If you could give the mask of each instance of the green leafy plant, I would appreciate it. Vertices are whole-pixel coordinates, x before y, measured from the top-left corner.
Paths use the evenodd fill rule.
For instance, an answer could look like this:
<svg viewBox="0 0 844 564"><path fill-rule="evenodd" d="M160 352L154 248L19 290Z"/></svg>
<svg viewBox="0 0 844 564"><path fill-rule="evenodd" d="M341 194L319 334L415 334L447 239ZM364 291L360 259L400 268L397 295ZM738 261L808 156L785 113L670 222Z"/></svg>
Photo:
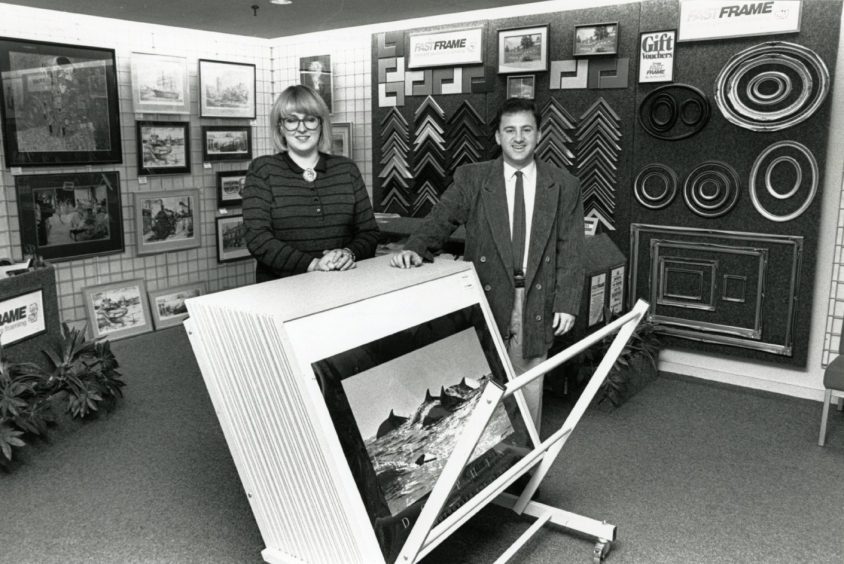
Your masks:
<svg viewBox="0 0 844 564"><path fill-rule="evenodd" d="M13 449L23 447L30 438L44 435L50 425L56 421L54 409L64 409L72 418L84 419L95 417L101 409L110 410L123 395L122 389L125 385L118 370L118 363L107 341L86 340L84 329L71 328L63 323L60 339L44 351L52 365L52 370L45 370L36 364L10 362L3 358L0 348L0 466L12 461Z"/></svg>

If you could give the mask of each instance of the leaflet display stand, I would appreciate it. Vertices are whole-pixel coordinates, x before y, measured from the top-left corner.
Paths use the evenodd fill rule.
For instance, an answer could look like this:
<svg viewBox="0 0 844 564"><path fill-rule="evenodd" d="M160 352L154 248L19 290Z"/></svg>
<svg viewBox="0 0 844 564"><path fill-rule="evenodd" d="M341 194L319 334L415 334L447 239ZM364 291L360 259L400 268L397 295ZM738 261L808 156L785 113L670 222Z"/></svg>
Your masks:
<svg viewBox="0 0 844 564"><path fill-rule="evenodd" d="M360 262L356 269L341 273L315 273L188 299L189 320L185 324L205 383L266 546L261 555L268 563L418 562L483 507L493 502L537 520L498 560L504 563L545 524L551 523L597 539L593 559L602 560L616 536L615 526L530 500L585 411L648 305L640 301L629 313L516 379L471 262L443 261L410 270L389 268L389 256ZM520 391L526 384L616 331L618 335L562 427L541 442ZM518 498L501 492L532 469L532 477Z"/></svg>

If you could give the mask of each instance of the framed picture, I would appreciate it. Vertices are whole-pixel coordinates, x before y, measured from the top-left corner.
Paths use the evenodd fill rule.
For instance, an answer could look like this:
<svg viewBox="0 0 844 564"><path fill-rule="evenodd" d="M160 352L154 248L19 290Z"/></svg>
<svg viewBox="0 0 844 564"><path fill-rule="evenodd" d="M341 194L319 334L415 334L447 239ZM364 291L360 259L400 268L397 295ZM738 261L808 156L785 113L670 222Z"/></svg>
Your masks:
<svg viewBox="0 0 844 564"><path fill-rule="evenodd" d="M240 206L242 203L242 192L245 182L247 170L236 170L234 171L223 171L217 172L218 206L222 208L225 207Z"/></svg>
<svg viewBox="0 0 844 564"><path fill-rule="evenodd" d="M199 189L185 189L154 192L134 193L134 205L137 249L138 255L144 255L199 247L201 243L200 234L200 198Z"/></svg>
<svg viewBox="0 0 844 564"><path fill-rule="evenodd" d="M328 107L330 112L333 113L333 94L332 71L330 55L318 55L316 56L303 57L299 59L300 79L300 83L311 87L319 94Z"/></svg>
<svg viewBox="0 0 844 564"><path fill-rule="evenodd" d="M68 172L57 174L23 175L15 176L20 235L23 254L36 254L53 263L81 258L124 252L124 242L119 172Z"/></svg>
<svg viewBox="0 0 844 564"><path fill-rule="evenodd" d="M332 154L344 156L351 159L352 157L352 124L349 122L331 123L332 131Z"/></svg>
<svg viewBox="0 0 844 564"><path fill-rule="evenodd" d="M132 53L131 69L133 109L137 113L190 114L188 73L186 57L141 53Z"/></svg>
<svg viewBox="0 0 844 564"><path fill-rule="evenodd" d="M203 161L251 160L252 154L251 135L252 131L250 126L202 126L203 150Z"/></svg>
<svg viewBox="0 0 844 564"><path fill-rule="evenodd" d="M136 121L138 168L138 175L190 173L189 122L182 122Z"/></svg>
<svg viewBox="0 0 844 564"><path fill-rule="evenodd" d="M444 66L454 66L483 64L484 45L483 41L484 33L484 27L473 28L428 32L410 34L407 68L411 69Z"/></svg>
<svg viewBox="0 0 844 564"><path fill-rule="evenodd" d="M534 99L535 95L535 75L512 75L507 77L507 98L521 98Z"/></svg>
<svg viewBox="0 0 844 564"><path fill-rule="evenodd" d="M243 221L243 216L239 214L221 216L216 218L217 241L217 247L218 263L225 263L251 257L247 248L243 235L244 226Z"/></svg>
<svg viewBox="0 0 844 564"><path fill-rule="evenodd" d="M63 44L0 38L0 113L2 117L6 167L80 164L122 163L118 96L114 50Z"/></svg>
<svg viewBox="0 0 844 564"><path fill-rule="evenodd" d="M144 280L140 278L83 288L82 292L89 324L95 339L106 337L113 340L152 331L152 326L146 288Z"/></svg>
<svg viewBox="0 0 844 564"><path fill-rule="evenodd" d="M498 74L548 71L548 47L549 25L503 30L498 30Z"/></svg>
<svg viewBox="0 0 844 564"><path fill-rule="evenodd" d="M573 56L613 55L618 53L618 40L619 24L615 22L613 23L605 23L581 25L575 26Z"/></svg>
<svg viewBox="0 0 844 564"><path fill-rule="evenodd" d="M2 330L0 334L0 345L7 346L47 332L44 309L43 289L39 288L0 300L0 312L4 312L0 318Z"/></svg>
<svg viewBox="0 0 844 564"><path fill-rule="evenodd" d="M149 298L155 330L176 326L189 316L185 304L185 300L205 294L206 290L204 281L193 284L189 284L157 291L149 291Z"/></svg>
<svg viewBox="0 0 844 564"><path fill-rule="evenodd" d="M200 117L241 118L255 119L256 115L256 66L252 64L227 62L199 59Z"/></svg>
<svg viewBox="0 0 844 564"><path fill-rule="evenodd" d="M676 36L676 30L666 30L640 33L639 42L639 83L648 83L669 82L673 81L674 59Z"/></svg>

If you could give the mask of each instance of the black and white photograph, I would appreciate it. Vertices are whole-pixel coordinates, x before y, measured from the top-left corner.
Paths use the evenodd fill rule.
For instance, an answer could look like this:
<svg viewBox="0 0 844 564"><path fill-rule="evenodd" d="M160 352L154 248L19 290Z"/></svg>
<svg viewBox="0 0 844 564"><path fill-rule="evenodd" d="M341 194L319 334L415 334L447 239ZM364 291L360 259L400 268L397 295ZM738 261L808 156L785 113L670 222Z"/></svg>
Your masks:
<svg viewBox="0 0 844 564"><path fill-rule="evenodd" d="M136 126L138 149L138 169L139 175L163 174L177 174L190 172L189 122L171 122L137 121Z"/></svg>
<svg viewBox="0 0 844 564"><path fill-rule="evenodd" d="M320 96L326 104L329 110L329 113L333 113L333 88L331 59L330 55L318 55L314 56L302 57L299 60L299 71L300 83L314 89Z"/></svg>
<svg viewBox="0 0 844 564"><path fill-rule="evenodd" d="M141 255L193 248L200 246L200 201L198 189L138 193L134 193L137 253Z"/></svg>
<svg viewBox="0 0 844 564"><path fill-rule="evenodd" d="M250 160L252 156L252 145L251 140L252 130L250 126L202 126L203 146L203 161Z"/></svg>
<svg viewBox="0 0 844 564"><path fill-rule="evenodd" d="M113 340L148 332L153 329L145 283L145 279L134 279L84 288L83 293L90 328L95 338L106 337Z"/></svg>

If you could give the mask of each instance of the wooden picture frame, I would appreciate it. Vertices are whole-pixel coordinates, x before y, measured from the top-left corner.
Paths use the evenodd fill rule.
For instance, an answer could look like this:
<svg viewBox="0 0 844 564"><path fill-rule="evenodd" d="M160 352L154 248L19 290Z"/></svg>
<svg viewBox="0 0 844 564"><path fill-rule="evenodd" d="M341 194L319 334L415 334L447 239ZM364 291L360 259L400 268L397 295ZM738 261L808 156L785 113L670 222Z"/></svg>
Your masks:
<svg viewBox="0 0 844 564"><path fill-rule="evenodd" d="M548 57L549 24L537 26L498 30L498 74L541 72L548 71Z"/></svg>
<svg viewBox="0 0 844 564"><path fill-rule="evenodd" d="M155 331L179 325L189 316L184 303L186 299L206 294L206 285L203 281L150 292L148 294Z"/></svg>
<svg viewBox="0 0 844 564"><path fill-rule="evenodd" d="M242 205L242 191L244 187L247 170L220 171L217 172L217 200L219 208L234 207Z"/></svg>
<svg viewBox="0 0 844 564"><path fill-rule="evenodd" d="M136 121L137 162L138 176L165 174L177 174L190 173L190 147L189 122L153 121Z"/></svg>
<svg viewBox="0 0 844 564"><path fill-rule="evenodd" d="M114 50L82 46L7 38L0 38L0 115L2 122L5 166L12 167L122 163L119 101Z"/></svg>
<svg viewBox="0 0 844 564"><path fill-rule="evenodd" d="M141 192L133 194L137 255L145 255L194 248L201 246L201 206L199 189L183 189L152 192Z"/></svg>
<svg viewBox="0 0 844 564"><path fill-rule="evenodd" d="M333 113L333 85L331 59L330 55L317 55L299 58L300 84L309 86L317 92L326 104L330 113Z"/></svg>
<svg viewBox="0 0 844 564"><path fill-rule="evenodd" d="M243 214L236 214L234 215L225 215L216 217L216 234L218 263L225 263L252 257L249 252L243 239Z"/></svg>
<svg viewBox="0 0 844 564"><path fill-rule="evenodd" d="M140 278L83 288L82 292L90 329L94 339L106 337L111 340L115 340L152 331L152 326L145 280Z"/></svg>
<svg viewBox="0 0 844 564"><path fill-rule="evenodd" d="M353 128L352 123L348 122L331 123L332 133L332 154L343 156L352 159Z"/></svg>
<svg viewBox="0 0 844 564"><path fill-rule="evenodd" d="M203 158L205 162L215 161L252 160L252 126L214 126L202 126Z"/></svg>
<svg viewBox="0 0 844 564"><path fill-rule="evenodd" d="M507 76L507 98L524 98L533 100L535 97L535 75L532 74L528 75L511 75Z"/></svg>
<svg viewBox="0 0 844 564"><path fill-rule="evenodd" d="M189 78L186 58L177 56L133 52L131 63L133 109L135 113L184 114L190 114Z"/></svg>
<svg viewBox="0 0 844 564"><path fill-rule="evenodd" d="M124 252L124 239L120 179L118 171L103 172L74 172L15 176L15 183L22 254L35 254L53 263L89 257Z"/></svg>
<svg viewBox="0 0 844 564"><path fill-rule="evenodd" d="M204 59L199 59L199 89L200 117L237 118L255 119L256 115L256 65L248 63L238 63Z"/></svg>
<svg viewBox="0 0 844 564"><path fill-rule="evenodd" d="M619 29L619 22L605 22L592 24L576 25L574 31L573 56L578 57L616 55L618 51Z"/></svg>

